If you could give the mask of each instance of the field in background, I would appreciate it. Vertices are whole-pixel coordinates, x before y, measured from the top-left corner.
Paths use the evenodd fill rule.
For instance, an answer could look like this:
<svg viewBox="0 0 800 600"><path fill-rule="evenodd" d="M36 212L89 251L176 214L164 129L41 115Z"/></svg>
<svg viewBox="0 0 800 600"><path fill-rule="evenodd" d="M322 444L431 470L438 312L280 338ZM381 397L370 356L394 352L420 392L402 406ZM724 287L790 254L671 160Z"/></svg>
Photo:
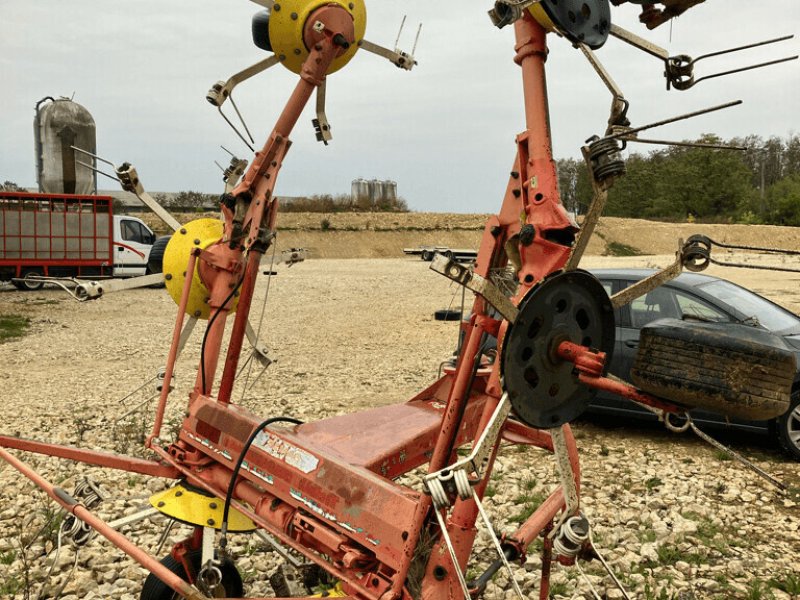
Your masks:
<svg viewBox="0 0 800 600"><path fill-rule="evenodd" d="M457 248L478 248L487 215L435 213L282 213L278 219L280 248L303 247L309 249L313 258L378 258L401 257L403 248L424 245L440 245ZM737 225L670 223L608 217L602 219L588 248L588 254L598 256L625 256L669 254L676 252L678 238L685 239L694 234L704 234L721 243L800 250L800 228L762 225ZM160 232L165 232L163 224L150 213L138 215ZM178 215L182 222L203 216L214 217L214 212L202 215L192 214Z"/></svg>

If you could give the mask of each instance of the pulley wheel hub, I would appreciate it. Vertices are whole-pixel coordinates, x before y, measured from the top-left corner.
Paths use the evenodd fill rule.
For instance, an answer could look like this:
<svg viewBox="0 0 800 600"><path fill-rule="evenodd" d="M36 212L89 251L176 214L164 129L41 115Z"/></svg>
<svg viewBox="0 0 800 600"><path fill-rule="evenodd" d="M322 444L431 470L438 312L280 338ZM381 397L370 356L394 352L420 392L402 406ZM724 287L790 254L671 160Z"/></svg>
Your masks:
<svg viewBox="0 0 800 600"><path fill-rule="evenodd" d="M609 0L544 0L530 8L531 12L538 21L547 28L557 30L573 43L584 43L592 49L597 49L603 46L608 38L611 26L611 14Z"/></svg>
<svg viewBox="0 0 800 600"><path fill-rule="evenodd" d="M584 271L573 271L553 276L531 290L519 305L519 314L505 337L502 364L505 387L516 415L529 426L541 429L558 427L575 419L583 413L595 392L579 381L572 363L558 358L557 349L562 342L567 341L606 352L609 360L614 347L615 323L612 304L601 283L592 275Z"/></svg>

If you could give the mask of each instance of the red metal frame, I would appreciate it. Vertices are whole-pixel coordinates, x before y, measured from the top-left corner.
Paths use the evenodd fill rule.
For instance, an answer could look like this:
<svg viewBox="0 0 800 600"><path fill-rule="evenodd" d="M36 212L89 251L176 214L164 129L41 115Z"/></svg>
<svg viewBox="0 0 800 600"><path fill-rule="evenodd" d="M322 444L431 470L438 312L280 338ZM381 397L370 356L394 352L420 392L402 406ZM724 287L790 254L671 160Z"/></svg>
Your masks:
<svg viewBox="0 0 800 600"><path fill-rule="evenodd" d="M49 275L50 268L59 267L73 267L79 276L82 269L98 269L101 275L112 273L114 260L114 231L113 198L109 196L71 195L61 194L41 194L22 192L0 192L0 210L7 213L11 212L54 215L64 214L64 236L44 235L40 236L38 230L38 219L34 218L33 236L20 234L11 235L6 229L6 221L3 219L2 244L0 251L0 268L7 267L14 268L14 277L20 277L26 268L41 268L44 275ZM83 235L83 221L78 219L78 236L68 236L66 218L68 214L84 214L83 207L90 206L92 215L107 214L109 219L108 232L108 254L100 255L97 244L98 236L96 217L93 221L91 236L93 241L92 258L66 258L69 239L79 239L78 250L79 256L83 254L81 241L88 237ZM38 239L46 237L49 241L49 258L6 258L7 238L19 238L21 247L21 239L32 238L36 249ZM52 239L63 239L65 258L53 258ZM15 210L6 206L5 199L19 203L19 208ZM41 203L47 203L49 210L39 210ZM78 212L68 210L70 206L78 206ZM61 210L54 210L54 206L58 206ZM27 204L30 208L22 208Z"/></svg>
<svg viewBox="0 0 800 600"><path fill-rule="evenodd" d="M421 593L424 600L452 600L463 597L451 560L432 514L431 497L395 482L398 477L426 464L433 473L454 462L456 448L479 438L501 400L500 361L479 370L484 336L497 335L500 348L509 323L489 317L487 302L477 296L456 367L409 402L288 428L265 429L251 448L234 487L234 506L271 534L340 580L346 593L357 600L409 600L406 582L423 530L436 540L426 564ZM310 51L296 88L267 141L229 201L223 203L224 237L219 243L190 255L187 273L198 272L208 288L213 317L208 329L202 362L177 441L169 442L159 439L170 386L164 385L148 445L158 460L148 461L1 437L1 446L153 475L186 479L189 483L223 498L244 443L262 419L229 402L261 258L272 242L278 207L273 195L277 175L290 144L288 137L315 89L323 82L331 62L355 41L352 20L343 8L330 4L310 15L305 34ZM565 266L576 229L560 202L551 147L544 63L547 55L545 30L528 13L516 23L516 61L522 69L527 130L517 137L517 156L499 215L488 219L474 272L488 279L492 270L506 266L510 254L519 258L520 289L514 300L517 304L534 285ZM134 545L2 449L0 456L44 489L57 503L80 517L177 592L190 598L203 598ZM504 543L522 557L534 539L552 530L554 517L565 508L565 495L560 486ZM464 571L476 534L477 506L474 501L455 499L452 510L444 518L460 567ZM561 345L561 358L573 362L588 386L619 389L631 397L639 392L602 378L604 356L577 345ZM503 440L554 451L551 435L509 420L502 434ZM233 289L240 294L217 396L212 396ZM192 277L187 276L167 364L166 381L171 378ZM578 449L568 426L563 428L577 489L581 489ZM540 598L548 597L552 543L546 539ZM484 478L475 489L482 498L495 460L493 453ZM179 557L186 544L173 550Z"/></svg>

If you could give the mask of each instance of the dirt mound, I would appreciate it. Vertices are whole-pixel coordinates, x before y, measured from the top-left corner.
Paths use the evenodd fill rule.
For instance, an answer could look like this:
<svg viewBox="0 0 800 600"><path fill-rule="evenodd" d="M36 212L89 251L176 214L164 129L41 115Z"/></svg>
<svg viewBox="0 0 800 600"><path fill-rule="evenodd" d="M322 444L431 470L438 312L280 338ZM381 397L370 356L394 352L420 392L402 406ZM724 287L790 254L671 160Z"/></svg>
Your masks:
<svg viewBox="0 0 800 600"><path fill-rule="evenodd" d="M488 215L441 213L284 213L279 216L279 248L303 247L309 249L315 258L382 258L402 256L403 248L434 245L462 248L478 248ZM800 228L777 226L671 223L608 217L602 219L586 253L595 256L623 256L672 254L676 251L679 239L686 239L693 234L703 234L721 243L765 247L775 247L795 250L800 249ZM151 214L138 215L158 231L165 232L163 225ZM177 216L182 222L215 215L186 214Z"/></svg>

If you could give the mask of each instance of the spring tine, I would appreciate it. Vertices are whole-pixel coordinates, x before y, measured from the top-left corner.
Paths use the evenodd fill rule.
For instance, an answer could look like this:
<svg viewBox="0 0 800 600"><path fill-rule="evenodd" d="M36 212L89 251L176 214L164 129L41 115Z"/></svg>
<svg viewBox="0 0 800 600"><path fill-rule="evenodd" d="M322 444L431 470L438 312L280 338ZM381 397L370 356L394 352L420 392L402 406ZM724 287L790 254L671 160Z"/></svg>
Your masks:
<svg viewBox="0 0 800 600"><path fill-rule="evenodd" d="M399 47L400 38L406 22L407 16L408 15L404 15L398 33L395 45L395 49Z"/></svg>
<svg viewBox="0 0 800 600"><path fill-rule="evenodd" d="M87 163L85 163L76 159L76 163L89 169L110 179L120 182L119 178L115 176L106 173Z"/></svg>
<svg viewBox="0 0 800 600"><path fill-rule="evenodd" d="M709 108L700 110L639 127L619 132L605 137L605 139L614 139L626 137L638 132L658 127L680 121L685 120L713 112L718 111L742 104L742 100L737 100Z"/></svg>
<svg viewBox="0 0 800 600"><path fill-rule="evenodd" d="M419 41L423 25L420 22L417 32L411 54L412 57L416 55L417 46Z"/></svg>
<svg viewBox="0 0 800 600"><path fill-rule="evenodd" d="M697 79L690 85L688 87L693 87L702 81L729 75L748 71L774 65L797 60L800 56L796 55L795 56L778 59L753 65L704 76Z"/></svg>
<svg viewBox="0 0 800 600"><path fill-rule="evenodd" d="M226 122L243 142L250 150L251 152L255 152L254 148L244 137L230 120L224 113L220 107L218 107L219 114L221 115Z"/></svg>
<svg viewBox="0 0 800 600"><path fill-rule="evenodd" d="M689 417L689 423L692 430L698 437L734 459L744 466L752 471L783 492L787 492L788 488L780 481L770 475L765 471L735 451L719 442L699 429Z"/></svg>
<svg viewBox="0 0 800 600"><path fill-rule="evenodd" d="M626 142L631 142L647 144L660 145L709 149L747 151L747 147L735 146L731 146L720 144L715 144L688 142L683 142L659 140L644 139L636 137L623 137L622 140Z"/></svg>
<svg viewBox="0 0 800 600"><path fill-rule="evenodd" d="M745 50L790 40L796 37L792 34L769 40L754 43L734 48L714 52L699 56L692 61L693 64L707 58L733 53Z"/></svg>
<svg viewBox="0 0 800 600"><path fill-rule="evenodd" d="M105 163L113 167L116 172L116 165L112 162L105 159L97 155L85 150L75 146L71 146L71 150L72 149L86 155L93 157L95 159Z"/></svg>
<svg viewBox="0 0 800 600"><path fill-rule="evenodd" d="M229 99L232 105L250 140L254 145L255 141L234 100L232 94L230 94Z"/></svg>

